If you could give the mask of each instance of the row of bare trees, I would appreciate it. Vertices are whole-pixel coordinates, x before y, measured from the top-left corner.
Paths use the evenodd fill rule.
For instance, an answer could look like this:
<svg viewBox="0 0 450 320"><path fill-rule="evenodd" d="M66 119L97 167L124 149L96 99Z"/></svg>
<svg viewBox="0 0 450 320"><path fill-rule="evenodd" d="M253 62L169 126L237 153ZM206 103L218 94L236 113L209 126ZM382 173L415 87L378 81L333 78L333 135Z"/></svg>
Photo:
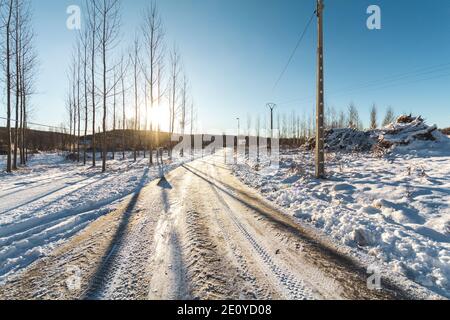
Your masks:
<svg viewBox="0 0 450 320"><path fill-rule="evenodd" d="M78 35L69 72L69 91L66 105L69 116L69 128L73 141L72 152L77 154L77 158L80 162L82 152L84 165L87 161L87 136L92 137L90 143L92 150L92 165L96 167L96 154L99 136L102 159L102 170L106 172L107 156L112 150L112 158L116 156L115 141L122 140L122 156L125 160L125 151L132 149L135 162L141 151L149 153L149 165L153 164L153 158L161 123L151 117L152 113L156 106L165 106L169 109L168 130L171 135L177 130L184 134L190 124L191 135L194 131L195 108L190 93L189 82L183 67L181 57L175 44L169 53L165 42L165 30L157 7L153 2L145 9L140 29L138 28L131 44L121 47L121 4L119 0L87 0L84 5L84 24ZM133 142L131 146L125 146L125 134L133 133ZM97 129L99 125L97 121L99 112L101 116L101 133ZM167 77L165 77L166 64L170 65ZM143 144L145 150L138 150Z"/></svg>
<svg viewBox="0 0 450 320"><path fill-rule="evenodd" d="M32 16L29 0L0 0L1 27L1 48L2 78L4 82L6 94L7 122L6 128L8 133L6 134L7 156L6 171L10 172L17 169L19 165L26 165L28 155L27 148L27 125L29 109L29 98L33 93L33 88L36 72L37 60L37 56L33 45L34 35L32 24Z"/></svg>
<svg viewBox="0 0 450 320"><path fill-rule="evenodd" d="M278 128L280 139L291 139L296 140L300 144L305 141L314 136L315 132L315 114L305 115L301 116L293 112L289 114L282 114L278 113L275 120L275 128ZM338 112L333 108L327 108L325 115L325 124L327 129L334 129L349 128L363 130L364 126L360 117L358 110L353 103L348 106L347 112L342 111ZM254 120L251 115L247 115L247 122L246 135L259 135L263 132L270 136L270 125L267 118L262 119L258 115ZM370 110L370 116L369 129L373 130L379 128L378 109L374 104ZM389 107L380 125L384 127L395 121L395 114L393 108Z"/></svg>

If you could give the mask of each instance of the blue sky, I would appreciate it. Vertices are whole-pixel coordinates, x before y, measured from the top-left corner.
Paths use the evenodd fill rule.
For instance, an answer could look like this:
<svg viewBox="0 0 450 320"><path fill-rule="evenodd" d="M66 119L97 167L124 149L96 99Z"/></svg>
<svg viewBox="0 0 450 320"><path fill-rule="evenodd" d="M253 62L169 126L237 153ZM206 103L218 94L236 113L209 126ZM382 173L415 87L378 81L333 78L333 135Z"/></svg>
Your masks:
<svg viewBox="0 0 450 320"><path fill-rule="evenodd" d="M315 0L157 0L164 21L168 47L176 42L181 52L191 83L201 125L204 130L220 131L236 127L236 116L245 119L247 114L267 116L265 105L269 100L280 104L278 111L289 115L293 111L300 115L311 113L314 107L316 22L312 24L290 67L276 89L273 88L315 6ZM382 113L390 105L398 112L421 114L431 123L450 127L450 0L386 0L325 0L325 40L326 104L337 109L346 109L351 101L357 106L364 121L368 122L370 106L375 102ZM33 99L33 121L56 125L66 120L64 101L67 84L66 72L75 33L65 28L67 6L82 3L77 0L34 0L33 4L38 53L41 64L37 87L38 93ZM123 44L133 37L134 31L140 22L143 8L148 4L149 0L123 0ZM380 5L382 12L382 30L371 31L366 28L366 8L372 4ZM395 79L390 76L401 75Z"/></svg>

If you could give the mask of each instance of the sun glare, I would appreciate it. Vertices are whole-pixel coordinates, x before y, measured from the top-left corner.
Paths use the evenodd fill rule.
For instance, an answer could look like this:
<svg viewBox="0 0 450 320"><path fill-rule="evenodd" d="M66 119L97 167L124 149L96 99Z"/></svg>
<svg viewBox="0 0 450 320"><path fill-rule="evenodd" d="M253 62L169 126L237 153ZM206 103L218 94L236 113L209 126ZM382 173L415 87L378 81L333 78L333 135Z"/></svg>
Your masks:
<svg viewBox="0 0 450 320"><path fill-rule="evenodd" d="M151 112L150 117L152 124L155 128L159 126L161 130L166 130L169 122L169 109L163 106L155 106Z"/></svg>

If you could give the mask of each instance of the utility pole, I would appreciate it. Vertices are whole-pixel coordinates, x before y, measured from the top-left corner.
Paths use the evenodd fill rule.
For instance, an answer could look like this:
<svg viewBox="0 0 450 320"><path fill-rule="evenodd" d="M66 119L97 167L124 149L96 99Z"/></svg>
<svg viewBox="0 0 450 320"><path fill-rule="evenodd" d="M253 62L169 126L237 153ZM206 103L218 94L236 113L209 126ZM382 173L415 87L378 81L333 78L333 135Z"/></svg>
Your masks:
<svg viewBox="0 0 450 320"><path fill-rule="evenodd" d="M318 57L318 68L317 87L317 91L316 134L316 157L315 161L316 173L316 178L321 179L325 177L325 170L324 125L324 74L323 51L323 13L324 7L323 0L317 0L317 8L316 12L318 19L318 49L317 53Z"/></svg>
<svg viewBox="0 0 450 320"><path fill-rule="evenodd" d="M273 117L275 108L276 110L277 105L274 103L268 103L267 106L270 109L271 113L271 138L273 139L274 124Z"/></svg>

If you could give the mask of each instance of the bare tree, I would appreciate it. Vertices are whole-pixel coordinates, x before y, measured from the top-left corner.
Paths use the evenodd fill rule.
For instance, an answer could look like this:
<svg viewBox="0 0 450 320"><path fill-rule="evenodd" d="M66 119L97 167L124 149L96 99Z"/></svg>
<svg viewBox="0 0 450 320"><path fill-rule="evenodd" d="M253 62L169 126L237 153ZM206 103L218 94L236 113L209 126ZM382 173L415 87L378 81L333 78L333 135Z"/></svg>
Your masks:
<svg viewBox="0 0 450 320"><path fill-rule="evenodd" d="M181 102L179 107L180 121L180 132L183 137L185 134L187 123L187 118L188 96L188 82L186 74L184 72L183 76L181 88ZM183 158L184 154L184 152L182 149L181 151L181 155Z"/></svg>
<svg viewBox="0 0 450 320"><path fill-rule="evenodd" d="M15 105L15 126L14 143L13 166L13 170L17 170L17 161L19 138L19 118L20 96L21 98L20 91L21 90L20 85L21 81L20 80L21 55L20 40L21 22L21 18L20 10L21 12L22 1L16 0L15 3L14 13L15 25L15 63L16 67L15 82L15 90L16 94Z"/></svg>
<svg viewBox="0 0 450 320"><path fill-rule="evenodd" d="M328 127L332 129L334 129L338 127L338 116L335 108L333 106L329 108L328 117Z"/></svg>
<svg viewBox="0 0 450 320"><path fill-rule="evenodd" d="M96 54L98 46L97 37L98 28L99 28L96 6L96 2L100 0L86 0L85 4L86 8L86 17L87 27L89 35L90 67L91 94L92 114L92 164L94 168L96 165L96 83L96 60L97 56Z"/></svg>
<svg viewBox="0 0 450 320"><path fill-rule="evenodd" d="M361 129L362 126L361 121L359 115L359 113L357 109L353 103L351 103L348 109L348 127L354 129Z"/></svg>
<svg viewBox="0 0 450 320"><path fill-rule="evenodd" d="M144 44L148 58L147 67L143 66L143 71L148 87L150 98L150 110L154 110L154 103L160 100L161 68L160 68L164 50L163 46L164 32L161 18L155 2L154 2L145 10L144 23L142 28L144 39ZM149 142L149 148L150 156L149 161L151 166L153 163L153 153L152 138L150 135ZM158 88L158 96L155 98L157 86ZM152 128L151 127L150 134L151 134ZM148 110L146 110L147 115Z"/></svg>
<svg viewBox="0 0 450 320"><path fill-rule="evenodd" d="M88 113L89 115L88 107L89 103L88 98L88 62L89 40L89 29L84 27L84 32L80 34L80 38L81 44L83 51L83 61L82 59L83 71L84 103L84 126L83 149L83 164L86 165L87 163L87 145L88 123Z"/></svg>
<svg viewBox="0 0 450 320"><path fill-rule="evenodd" d="M12 173L12 161L11 154L12 148L11 125L11 97L12 85L11 62L12 51L11 44L11 37L13 12L14 2L13 0L9 0L5 5L6 13L5 31L6 47L5 51L6 71L6 78L7 112L7 167L6 169L8 173Z"/></svg>
<svg viewBox="0 0 450 320"><path fill-rule="evenodd" d="M341 110L339 113L338 124L338 128L344 128L346 125L346 117L344 111Z"/></svg>
<svg viewBox="0 0 450 320"><path fill-rule="evenodd" d="M374 130L378 128L377 110L377 108L375 104L374 104L371 109L370 116L370 129Z"/></svg>
<svg viewBox="0 0 450 320"><path fill-rule="evenodd" d="M103 129L102 138L102 172L106 172L107 144L107 101L108 93L112 89L108 87L108 53L115 45L119 35L120 25L120 0L101 0L103 1L93 2L99 18L99 26L98 39L102 61L102 76L103 86L101 94L103 105L103 121L102 125Z"/></svg>
<svg viewBox="0 0 450 320"><path fill-rule="evenodd" d="M117 90L118 83L120 80L120 76L118 73L118 68L120 64L118 66L114 67L113 74L114 72L113 79L113 108L112 115L113 119L112 124L112 141L113 139L112 146L112 157L113 161L115 159L116 149L115 147L116 143L115 134L116 136L116 123L117 123L116 119L117 93L118 95Z"/></svg>
<svg viewBox="0 0 450 320"><path fill-rule="evenodd" d="M248 113L247 116L246 120L247 124L247 136L249 137L251 136L252 122L252 118L251 114Z"/></svg>
<svg viewBox="0 0 450 320"><path fill-rule="evenodd" d="M126 117L126 98L125 81L127 65L125 65L124 57L122 54L120 65L120 71L121 76L120 79L121 83L122 105L122 155L124 161L125 159L125 145Z"/></svg>
<svg viewBox="0 0 450 320"><path fill-rule="evenodd" d="M77 75L77 70L78 66L77 61L78 60L77 55L77 48L75 47L73 52L72 61L70 66L69 77L69 90L71 90L70 95L71 99L72 113L71 128L74 130L70 132L71 138L71 152L75 154L77 151L77 145L76 141L77 133L78 107L77 99L77 84L78 80Z"/></svg>
<svg viewBox="0 0 450 320"><path fill-rule="evenodd" d="M261 122L261 118L259 114L256 119L255 126L255 132L257 140L257 162L259 162L260 154L260 140Z"/></svg>
<svg viewBox="0 0 450 320"><path fill-rule="evenodd" d="M134 123L134 161L137 162L137 139L136 135L138 130L138 85L140 57L139 56L140 49L140 45L138 37L136 35L130 55L130 61L132 65L133 69L134 91L135 114Z"/></svg>
<svg viewBox="0 0 450 320"><path fill-rule="evenodd" d="M385 127L394 122L395 120L395 116L394 111L392 107L388 107L386 114L383 121L382 126Z"/></svg>
<svg viewBox="0 0 450 320"><path fill-rule="evenodd" d="M76 65L76 86L77 90L76 95L77 125L77 140L76 138L77 146L77 162L80 162L80 149L81 127L81 43L78 39L76 46L77 57L75 61Z"/></svg>
<svg viewBox="0 0 450 320"><path fill-rule="evenodd" d="M195 99L191 98L190 109L190 117L189 121L190 125L190 132L191 138L194 134L194 129L196 119L195 106L194 100Z"/></svg>
<svg viewBox="0 0 450 320"><path fill-rule="evenodd" d="M175 127L176 111L179 98L178 97L179 86L180 64L181 64L180 59L180 55L176 46L175 45L171 53L170 58L171 71L170 69L170 84L169 82L170 88L169 98L170 112L170 128L169 130L171 135L173 135L175 131ZM170 148L170 158L172 158L172 148Z"/></svg>
<svg viewBox="0 0 450 320"><path fill-rule="evenodd" d="M70 89L68 95L67 93L66 103L66 107L69 117L69 152L72 152L72 138L73 120L74 110L73 105L72 92ZM69 77L69 84L71 84L71 80Z"/></svg>
<svg viewBox="0 0 450 320"><path fill-rule="evenodd" d="M27 139L26 139L28 115L28 101L32 94L34 94L34 85L36 78L36 69L38 64L37 59L37 53L35 52L34 41L34 33L31 24L31 11L29 3L25 8L24 6L22 22L22 29L20 33L21 53L20 76L21 86L20 84L21 92L21 128L22 132L21 134L22 164L26 164L28 157L28 149L26 146Z"/></svg>

